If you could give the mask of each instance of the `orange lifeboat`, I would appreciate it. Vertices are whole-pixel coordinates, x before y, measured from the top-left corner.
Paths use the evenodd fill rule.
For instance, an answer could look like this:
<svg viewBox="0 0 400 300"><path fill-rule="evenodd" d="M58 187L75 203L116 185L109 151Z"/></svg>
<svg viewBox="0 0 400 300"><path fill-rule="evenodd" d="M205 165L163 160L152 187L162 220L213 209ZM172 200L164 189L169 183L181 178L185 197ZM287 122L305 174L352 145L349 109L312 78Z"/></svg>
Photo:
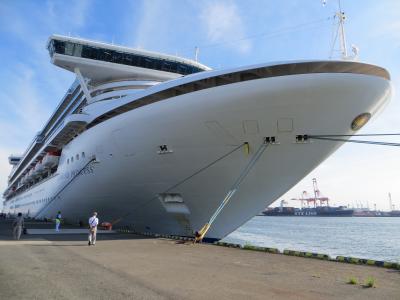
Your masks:
<svg viewBox="0 0 400 300"><path fill-rule="evenodd" d="M43 166L46 168L52 168L58 165L59 160L60 156L60 152L59 151L56 151L52 152L48 152L45 156L42 161Z"/></svg>

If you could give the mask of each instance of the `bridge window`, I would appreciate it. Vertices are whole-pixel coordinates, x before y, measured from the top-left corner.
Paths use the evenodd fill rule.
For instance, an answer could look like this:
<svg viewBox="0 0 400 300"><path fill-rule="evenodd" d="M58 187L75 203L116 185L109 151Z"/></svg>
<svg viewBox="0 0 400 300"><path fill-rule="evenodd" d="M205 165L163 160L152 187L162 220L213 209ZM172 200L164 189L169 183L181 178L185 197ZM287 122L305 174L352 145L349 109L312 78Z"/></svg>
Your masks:
<svg viewBox="0 0 400 300"><path fill-rule="evenodd" d="M167 60L166 59L151 57L145 55L129 53L126 53L114 50L101 48L69 42L56 40L52 40L49 44L48 49L51 56L55 53L103 61L151 69L176 73L184 75L205 71L198 67L190 65L185 63Z"/></svg>
<svg viewBox="0 0 400 300"><path fill-rule="evenodd" d="M81 154L82 158L85 158L85 152L82 152Z"/></svg>
<svg viewBox="0 0 400 300"><path fill-rule="evenodd" d="M83 46L78 44L75 44L74 49L74 54L72 55L79 57L81 57L82 49Z"/></svg>
<svg viewBox="0 0 400 300"><path fill-rule="evenodd" d="M76 160L79 160L79 154L76 154Z"/></svg>
<svg viewBox="0 0 400 300"><path fill-rule="evenodd" d="M66 43L65 46L65 54L68 55L72 56L73 55L74 45L73 43Z"/></svg>

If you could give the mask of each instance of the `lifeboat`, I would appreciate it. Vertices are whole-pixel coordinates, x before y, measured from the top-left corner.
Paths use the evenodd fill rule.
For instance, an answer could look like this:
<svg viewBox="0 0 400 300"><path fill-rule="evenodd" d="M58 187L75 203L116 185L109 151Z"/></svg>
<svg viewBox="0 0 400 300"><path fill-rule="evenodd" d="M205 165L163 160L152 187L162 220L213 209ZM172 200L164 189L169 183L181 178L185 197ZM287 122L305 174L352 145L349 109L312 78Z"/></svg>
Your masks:
<svg viewBox="0 0 400 300"><path fill-rule="evenodd" d="M48 152L45 156L42 161L43 166L46 168L52 168L58 165L59 160L60 156L60 152Z"/></svg>
<svg viewBox="0 0 400 300"><path fill-rule="evenodd" d="M36 178L40 176L42 171L43 171L44 168L43 167L41 171L39 167L39 163L36 163L34 167L33 168L33 172L32 174L33 178Z"/></svg>
<svg viewBox="0 0 400 300"><path fill-rule="evenodd" d="M38 168L37 164L32 168L33 172L32 170L32 175L34 178L38 176L39 175L38 172Z"/></svg>
<svg viewBox="0 0 400 300"><path fill-rule="evenodd" d="M27 180L29 180L33 179L33 175L35 168L36 167L32 167L27 174Z"/></svg>
<svg viewBox="0 0 400 300"><path fill-rule="evenodd" d="M30 172L25 172L27 173L23 176L22 180L24 184L25 183L29 182L28 177L28 173Z"/></svg>
<svg viewBox="0 0 400 300"><path fill-rule="evenodd" d="M36 174L38 175L42 174L45 170L45 168L41 159L36 165Z"/></svg>

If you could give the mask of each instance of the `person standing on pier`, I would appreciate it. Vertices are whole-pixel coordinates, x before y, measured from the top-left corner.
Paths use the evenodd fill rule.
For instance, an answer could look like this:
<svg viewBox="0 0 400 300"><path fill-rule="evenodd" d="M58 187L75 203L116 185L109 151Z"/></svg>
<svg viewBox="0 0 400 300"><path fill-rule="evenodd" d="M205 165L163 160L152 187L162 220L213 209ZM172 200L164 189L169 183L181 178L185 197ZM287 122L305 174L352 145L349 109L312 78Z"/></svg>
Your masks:
<svg viewBox="0 0 400 300"><path fill-rule="evenodd" d="M88 245L95 245L96 241L97 228L99 221L97 217L97 212L94 212L92 217L90 218L89 219L89 238Z"/></svg>
<svg viewBox="0 0 400 300"><path fill-rule="evenodd" d="M22 215L22 213L18 213L17 217L14 220L12 224L13 226L13 235L15 240L19 240L22 232L22 230L24 226L24 219Z"/></svg>
<svg viewBox="0 0 400 300"><path fill-rule="evenodd" d="M56 232L59 232L60 231L61 217L62 219L61 213L59 210L58 212L55 219L56 225L56 229L55 227Z"/></svg>

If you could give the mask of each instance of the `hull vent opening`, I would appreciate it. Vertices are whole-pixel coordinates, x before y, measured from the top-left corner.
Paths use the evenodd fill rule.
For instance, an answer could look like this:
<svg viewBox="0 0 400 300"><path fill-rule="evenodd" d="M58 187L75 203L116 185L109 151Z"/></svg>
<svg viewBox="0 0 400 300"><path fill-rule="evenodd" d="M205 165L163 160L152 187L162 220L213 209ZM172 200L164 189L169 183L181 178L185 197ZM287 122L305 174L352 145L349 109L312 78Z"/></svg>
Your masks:
<svg viewBox="0 0 400 300"><path fill-rule="evenodd" d="M190 211L186 204L185 204L181 194L177 193L162 193L157 195L161 203L165 209L168 213L181 214L187 215L190 214Z"/></svg>

